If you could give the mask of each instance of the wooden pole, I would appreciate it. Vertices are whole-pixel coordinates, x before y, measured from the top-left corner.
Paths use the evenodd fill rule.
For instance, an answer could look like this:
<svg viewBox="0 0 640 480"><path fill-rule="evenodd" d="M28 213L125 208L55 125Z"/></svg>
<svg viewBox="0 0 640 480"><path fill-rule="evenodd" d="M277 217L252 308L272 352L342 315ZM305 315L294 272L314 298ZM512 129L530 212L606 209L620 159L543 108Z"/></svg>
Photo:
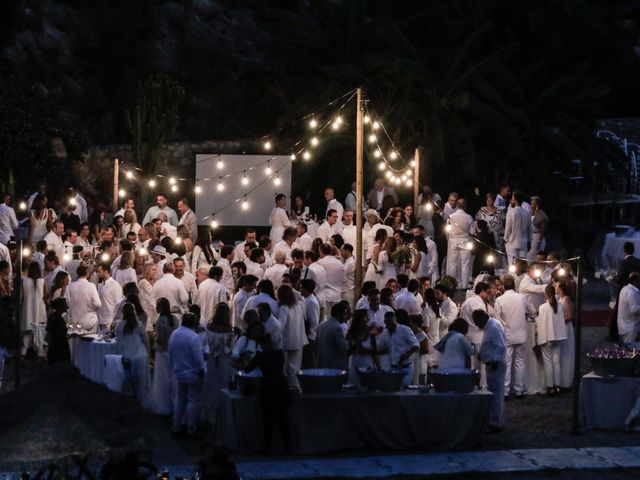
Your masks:
<svg viewBox="0 0 640 480"><path fill-rule="evenodd" d="M576 272L576 297L574 314L575 322L575 328L574 332L575 340L573 390L573 434L580 434L580 395L581 373L581 358L582 338L581 319L582 303L581 272L581 257L578 256Z"/></svg>
<svg viewBox="0 0 640 480"><path fill-rule="evenodd" d="M420 167L419 148L415 148L414 162L415 160L414 171L413 192L413 196L414 214L417 219L420 215L419 195L420 187L420 179L419 175L420 171Z"/></svg>
<svg viewBox="0 0 640 480"><path fill-rule="evenodd" d="M22 267L24 244L22 237L20 237L18 241L18 249L13 273L14 279L14 286L15 304L14 302L15 313L14 317L16 330L15 345L14 384L14 389L18 389L21 383L20 366L21 359L20 358L22 342L21 337L21 290L22 286L21 282L22 274Z"/></svg>
<svg viewBox="0 0 640 480"><path fill-rule="evenodd" d="M358 87L357 92L356 138L356 233L356 256L355 279L355 289L354 302L358 301L360 297L363 276L362 267L363 255L362 240L363 218L362 212L363 208L362 197L363 199L363 114L364 106L362 98L362 90Z"/></svg>
<svg viewBox="0 0 640 480"><path fill-rule="evenodd" d="M114 213L118 211L119 201L119 161L116 157L114 160L114 167L113 190L113 209Z"/></svg>

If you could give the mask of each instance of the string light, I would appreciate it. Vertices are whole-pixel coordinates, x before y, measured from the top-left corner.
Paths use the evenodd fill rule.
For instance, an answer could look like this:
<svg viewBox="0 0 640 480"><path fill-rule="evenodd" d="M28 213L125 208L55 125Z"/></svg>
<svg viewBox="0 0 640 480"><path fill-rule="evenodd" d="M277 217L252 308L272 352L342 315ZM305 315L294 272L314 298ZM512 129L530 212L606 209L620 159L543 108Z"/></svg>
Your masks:
<svg viewBox="0 0 640 480"><path fill-rule="evenodd" d="M390 152L390 155L389 155L392 160L395 160L397 158L397 154L395 150L394 150Z"/></svg>
<svg viewBox="0 0 640 480"><path fill-rule="evenodd" d="M380 162L378 166L379 168L379 170L385 170L386 166L385 162Z"/></svg>
<svg viewBox="0 0 640 480"><path fill-rule="evenodd" d="M449 224L448 223L445 227L445 230L447 233L451 232L452 228L453 227Z"/></svg>
<svg viewBox="0 0 640 480"><path fill-rule="evenodd" d="M202 191L202 189L198 184L195 188L195 192L196 194L200 194Z"/></svg>
<svg viewBox="0 0 640 480"><path fill-rule="evenodd" d="M336 131L337 130L340 128L340 123L337 122L337 120L333 122L332 123L332 130Z"/></svg>
<svg viewBox="0 0 640 480"><path fill-rule="evenodd" d="M375 143L377 139L376 135L374 134L370 134L368 138L369 143Z"/></svg>
<svg viewBox="0 0 640 480"><path fill-rule="evenodd" d="M380 127L380 123L378 121L374 121L372 125L372 127L374 130L378 130Z"/></svg>
<svg viewBox="0 0 640 480"><path fill-rule="evenodd" d="M404 173L408 176L406 177L410 177L414 174L413 173L411 170L408 170Z"/></svg>
<svg viewBox="0 0 640 480"><path fill-rule="evenodd" d="M534 275L537 279L538 278L541 276L541 272L540 270L536 268L534 271Z"/></svg>
<svg viewBox="0 0 640 480"><path fill-rule="evenodd" d="M267 151L271 150L272 146L271 142L270 141L266 141L264 144L264 149Z"/></svg>
<svg viewBox="0 0 640 480"><path fill-rule="evenodd" d="M473 250L474 245L472 244L474 243L470 241L466 243L466 249L470 251Z"/></svg>
<svg viewBox="0 0 640 480"><path fill-rule="evenodd" d="M317 127L318 123L316 119L314 118L312 118L309 122L309 126L310 128L315 129Z"/></svg>
<svg viewBox="0 0 640 480"><path fill-rule="evenodd" d="M174 244L177 245L181 244L182 242L182 241L181 237L176 237L174 240Z"/></svg>
<svg viewBox="0 0 640 480"><path fill-rule="evenodd" d="M509 265L508 270L512 274L516 272L516 266L514 264L510 264L512 265Z"/></svg>
<svg viewBox="0 0 640 480"><path fill-rule="evenodd" d="M417 166L416 165L416 161L415 160L411 160L410 162L410 166L413 167Z"/></svg>
<svg viewBox="0 0 640 480"><path fill-rule="evenodd" d="M401 177L401 178L403 182L407 180L407 177L404 173Z"/></svg>
<svg viewBox="0 0 640 480"><path fill-rule="evenodd" d="M486 258L486 263L493 264L495 260L495 258L492 254L488 254Z"/></svg>
<svg viewBox="0 0 640 480"><path fill-rule="evenodd" d="M174 185L176 182L176 178L174 177L170 177L169 180L170 185Z"/></svg>
<svg viewBox="0 0 640 480"><path fill-rule="evenodd" d="M396 185L399 185L401 183L401 179L397 177L396 176L395 180L394 180Z"/></svg>
<svg viewBox="0 0 640 480"><path fill-rule="evenodd" d="M73 197L72 196L69 200L69 205L74 206L77 204L76 199Z"/></svg>
<svg viewBox="0 0 640 480"><path fill-rule="evenodd" d="M22 201L21 201L18 206L19 210L23 211L27 209L27 205L26 202Z"/></svg>
<svg viewBox="0 0 640 480"><path fill-rule="evenodd" d="M71 256L67 253L64 253L63 256L62 260L65 262L67 262L71 260Z"/></svg>
<svg viewBox="0 0 640 480"><path fill-rule="evenodd" d="M308 160L312 157L311 156L310 152L306 151L303 154L303 158L304 160Z"/></svg>
<svg viewBox="0 0 640 480"><path fill-rule="evenodd" d="M107 253L103 253L101 256L101 260L104 262L106 262L110 260L110 255Z"/></svg>
<svg viewBox="0 0 640 480"><path fill-rule="evenodd" d="M152 180L149 180L148 184L150 188L152 188L156 187L156 183L157 184L155 180L151 179Z"/></svg>
<svg viewBox="0 0 640 480"><path fill-rule="evenodd" d="M176 192L178 191L178 186L176 185L172 185L171 187L171 191L175 193Z"/></svg>
<svg viewBox="0 0 640 480"><path fill-rule="evenodd" d="M120 198L124 198L126 195L126 191L122 189L120 189L119 192L119 196Z"/></svg>
<svg viewBox="0 0 640 480"><path fill-rule="evenodd" d="M148 253L147 249L143 247L141 248L140 248L138 252L140 256L146 256Z"/></svg>
<svg viewBox="0 0 640 480"><path fill-rule="evenodd" d="M312 137L310 141L311 146L316 147L319 143L319 139L316 137Z"/></svg>
<svg viewBox="0 0 640 480"><path fill-rule="evenodd" d="M246 185L245 186L249 184L249 180L246 174L246 169L243 173L243 177L241 181L242 185Z"/></svg>
<svg viewBox="0 0 640 480"><path fill-rule="evenodd" d="M290 160L293 161L295 161L296 157L295 153L292 153L290 156Z"/></svg>
<svg viewBox="0 0 640 480"><path fill-rule="evenodd" d="M407 179L405 183L407 187L411 187L413 184L413 183L412 179Z"/></svg>
<svg viewBox="0 0 640 480"><path fill-rule="evenodd" d="M133 179L134 175L132 171L127 171L126 174L126 178L129 179Z"/></svg>
<svg viewBox="0 0 640 480"><path fill-rule="evenodd" d="M426 211L431 212L433 209L433 205L429 202L430 203L426 203L425 207Z"/></svg>
<svg viewBox="0 0 640 480"><path fill-rule="evenodd" d="M224 167L224 163L222 158L220 157L217 162L217 168L218 170L222 170Z"/></svg>
<svg viewBox="0 0 640 480"><path fill-rule="evenodd" d="M274 179L274 185L279 186L281 184L281 180L279 174L276 174L275 178Z"/></svg>
<svg viewBox="0 0 640 480"><path fill-rule="evenodd" d="M269 161L265 170L265 171L267 175L271 175L273 171L271 166Z"/></svg>
<svg viewBox="0 0 640 480"><path fill-rule="evenodd" d="M211 221L211 228L213 229L217 229L218 227L218 223L215 219Z"/></svg>
<svg viewBox="0 0 640 480"><path fill-rule="evenodd" d="M217 190L221 192L224 191L225 187L223 182L222 179L224 177L220 177L219 180L217 187Z"/></svg>
<svg viewBox="0 0 640 480"><path fill-rule="evenodd" d="M560 276L564 276L566 275L566 271L565 268L560 268L558 271L558 275Z"/></svg>
<svg viewBox="0 0 640 480"><path fill-rule="evenodd" d="M368 124L370 123L370 119L369 115L365 115L363 119L364 124Z"/></svg>
<svg viewBox="0 0 640 480"><path fill-rule="evenodd" d="M248 210L249 206L246 195L245 194L242 202L241 207L244 210Z"/></svg>
<svg viewBox="0 0 640 480"><path fill-rule="evenodd" d="M380 150L379 149L374 151L374 157L379 158L383 155L382 154Z"/></svg>
<svg viewBox="0 0 640 480"><path fill-rule="evenodd" d="M339 114L335 119L335 123L339 125L341 125L343 122L343 120L341 116Z"/></svg>
<svg viewBox="0 0 640 480"><path fill-rule="evenodd" d="M28 257L31 253L30 249L25 247L22 251L22 255L25 257Z"/></svg>

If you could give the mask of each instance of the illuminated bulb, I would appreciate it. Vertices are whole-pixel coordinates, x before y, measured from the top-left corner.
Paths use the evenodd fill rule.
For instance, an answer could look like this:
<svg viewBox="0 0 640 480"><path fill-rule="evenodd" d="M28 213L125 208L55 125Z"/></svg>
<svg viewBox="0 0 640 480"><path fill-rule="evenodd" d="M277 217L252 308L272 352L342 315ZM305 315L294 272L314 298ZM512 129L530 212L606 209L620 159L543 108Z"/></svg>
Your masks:
<svg viewBox="0 0 640 480"><path fill-rule="evenodd" d="M375 152L374 150L374 157L379 158L380 158L382 154L380 150L376 150Z"/></svg>
<svg viewBox="0 0 640 480"><path fill-rule="evenodd" d="M541 271L539 269L535 269L534 271L534 275L537 279L538 278L541 276Z"/></svg>
<svg viewBox="0 0 640 480"><path fill-rule="evenodd" d="M407 179L405 183L405 184L407 187L411 187L413 184L413 183L412 179Z"/></svg>
<svg viewBox="0 0 640 480"><path fill-rule="evenodd" d="M101 256L101 260L104 262L105 262L109 261L110 257L111 256L107 253L103 253Z"/></svg>
<svg viewBox="0 0 640 480"><path fill-rule="evenodd" d="M19 203L19 210L23 211L27 209L27 204L23 201Z"/></svg>
<svg viewBox="0 0 640 480"><path fill-rule="evenodd" d="M195 193L198 194L202 192L202 188L200 186L196 186L195 189Z"/></svg>
<svg viewBox="0 0 640 480"><path fill-rule="evenodd" d="M558 275L561 276L565 276L566 274L566 270L564 268L560 268L558 271Z"/></svg>
<svg viewBox="0 0 640 480"><path fill-rule="evenodd" d="M120 191L119 189L119 196L122 198L126 196L126 194L125 190L121 189Z"/></svg>
<svg viewBox="0 0 640 480"><path fill-rule="evenodd" d="M432 211L433 209L433 205L430 203L428 203L425 205L425 209L428 211Z"/></svg>
<svg viewBox="0 0 640 480"><path fill-rule="evenodd" d="M270 141L266 141L264 144L264 149L268 151L269 150L271 149L272 145Z"/></svg>
<svg viewBox="0 0 640 480"><path fill-rule="evenodd" d="M340 128L340 124L336 122L338 121L337 120L332 123L332 130L336 131L337 130Z"/></svg>
<svg viewBox="0 0 640 480"><path fill-rule="evenodd" d="M396 178L395 175L392 174L389 178L391 183L395 183Z"/></svg>
<svg viewBox="0 0 640 480"><path fill-rule="evenodd" d="M296 156L293 152L290 156L290 160L293 161L296 159Z"/></svg>
<svg viewBox="0 0 640 480"><path fill-rule="evenodd" d="M147 249L143 247L144 248L140 248L138 252L140 256L146 256L148 254Z"/></svg>
<svg viewBox="0 0 640 480"><path fill-rule="evenodd" d="M222 183L222 179L220 179L218 184L217 186L217 190L221 192L222 191L224 191L225 187L223 181Z"/></svg>
<svg viewBox="0 0 640 480"><path fill-rule="evenodd" d="M246 185L245 186L249 184L249 180L245 172L241 181L242 185Z"/></svg>
<svg viewBox="0 0 640 480"><path fill-rule="evenodd" d="M381 124L377 121L374 121L372 125L373 129L375 130L379 129L380 125Z"/></svg>
<svg viewBox="0 0 640 480"><path fill-rule="evenodd" d="M415 160L411 160L410 165L411 167L415 167L416 163L416 161Z"/></svg>
<svg viewBox="0 0 640 480"><path fill-rule="evenodd" d="M394 150L390 152L390 158L392 159L396 159L397 157L397 152Z"/></svg>
<svg viewBox="0 0 640 480"><path fill-rule="evenodd" d="M370 123L370 119L369 115L365 115L363 120L364 124L368 124Z"/></svg>
<svg viewBox="0 0 640 480"><path fill-rule="evenodd" d="M392 175L393 175L391 171L387 170L389 171L386 171L385 176L388 178L392 177Z"/></svg>
<svg viewBox="0 0 640 480"><path fill-rule="evenodd" d="M309 160L311 158L311 154L307 151L306 150L303 154L303 158L306 160Z"/></svg>
<svg viewBox="0 0 640 480"><path fill-rule="evenodd" d="M407 176L406 175L402 175L401 177L402 181L406 181L407 180Z"/></svg>
<svg viewBox="0 0 640 480"><path fill-rule="evenodd" d="M379 170L385 170L386 167L385 162L380 162L378 166L379 168Z"/></svg>
<svg viewBox="0 0 640 480"><path fill-rule="evenodd" d="M413 173L411 170L407 170L406 173L407 177L411 177Z"/></svg>
<svg viewBox="0 0 640 480"><path fill-rule="evenodd" d="M132 179L133 177L134 176L132 171L127 171L126 174L126 178L128 179Z"/></svg>
<svg viewBox="0 0 640 480"><path fill-rule="evenodd" d="M268 163L266 168L265 171L267 175L271 175L273 171L270 165L270 163Z"/></svg>
<svg viewBox="0 0 640 480"><path fill-rule="evenodd" d="M75 198L73 197L69 199L69 205L75 206L77 203Z"/></svg>
<svg viewBox="0 0 640 480"><path fill-rule="evenodd" d="M470 241L466 243L466 249L470 251L471 250L473 250L473 243Z"/></svg>
<svg viewBox="0 0 640 480"><path fill-rule="evenodd" d="M169 183L172 185L174 185L176 182L176 178L174 177L170 177L169 179Z"/></svg>
<svg viewBox="0 0 640 480"><path fill-rule="evenodd" d="M217 168L218 170L222 170L224 167L224 163L222 159L223 158L219 158L217 162Z"/></svg>
<svg viewBox="0 0 640 480"><path fill-rule="evenodd" d="M281 184L281 180L279 176L280 175L276 175L276 176L274 180L274 184L277 186L279 186Z"/></svg>
<svg viewBox="0 0 640 480"><path fill-rule="evenodd" d="M22 251L23 256L27 257L28 256L32 253L31 252L29 248L24 248Z"/></svg>
<svg viewBox="0 0 640 480"><path fill-rule="evenodd" d="M212 229L216 229L218 226L218 222L216 220L212 220L211 223L211 227Z"/></svg>
<svg viewBox="0 0 640 480"><path fill-rule="evenodd" d="M399 185L401 183L401 179L397 177L396 179L395 177L395 181L394 181L396 185Z"/></svg>
<svg viewBox="0 0 640 480"><path fill-rule="evenodd" d="M312 118L309 123L310 128L316 128L318 124L314 117Z"/></svg>
<svg viewBox="0 0 640 480"><path fill-rule="evenodd" d="M447 232L451 232L452 228L453 227L449 224L448 223L445 227L445 231Z"/></svg>
<svg viewBox="0 0 640 480"><path fill-rule="evenodd" d="M486 262L491 264L494 263L495 259L493 255L492 254L488 254L486 258Z"/></svg>
<svg viewBox="0 0 640 480"><path fill-rule="evenodd" d="M249 208L249 204L245 196L242 202L241 207L243 210L247 210Z"/></svg>
<svg viewBox="0 0 640 480"><path fill-rule="evenodd" d="M180 237L176 237L174 240L174 244L178 245L182 243L182 239Z"/></svg>
<svg viewBox="0 0 640 480"><path fill-rule="evenodd" d="M509 265L508 269L510 273L515 273L516 271L516 267L513 263L512 265Z"/></svg>
<svg viewBox="0 0 640 480"><path fill-rule="evenodd" d="M338 125L342 124L343 120L341 116L340 115L336 117L335 122Z"/></svg>
<svg viewBox="0 0 640 480"><path fill-rule="evenodd" d="M317 137L312 137L310 141L311 146L317 146L319 143L319 141Z"/></svg>
<svg viewBox="0 0 640 480"><path fill-rule="evenodd" d="M63 256L62 260L65 262L67 262L71 260L71 256L67 253L64 253Z"/></svg>
<svg viewBox="0 0 640 480"><path fill-rule="evenodd" d="M175 193L176 191L177 193L178 189L177 185L172 185L171 187L171 191Z"/></svg>
<svg viewBox="0 0 640 480"><path fill-rule="evenodd" d="M156 185L156 181L152 179L153 180L149 180L148 184L150 188L154 188Z"/></svg>
<svg viewBox="0 0 640 480"><path fill-rule="evenodd" d="M369 143L375 143L377 138L375 134L370 134L372 135L369 135L368 139Z"/></svg>

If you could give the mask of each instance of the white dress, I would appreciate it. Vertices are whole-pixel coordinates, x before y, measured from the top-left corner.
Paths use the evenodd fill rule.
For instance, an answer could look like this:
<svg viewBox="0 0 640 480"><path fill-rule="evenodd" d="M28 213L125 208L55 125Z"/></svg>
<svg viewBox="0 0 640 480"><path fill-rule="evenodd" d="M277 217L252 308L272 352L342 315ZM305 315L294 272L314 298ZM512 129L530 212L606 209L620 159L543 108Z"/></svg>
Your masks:
<svg viewBox="0 0 640 480"><path fill-rule="evenodd" d="M36 217L36 212L31 209L30 216L33 222L31 238L31 242L34 244L43 239L47 235L48 231L47 226L47 222L49 218L49 212L51 212L51 221L54 221L57 217L55 213L51 209L47 209L42 212L40 217Z"/></svg>
<svg viewBox="0 0 640 480"><path fill-rule="evenodd" d="M419 278L427 276L428 277L430 272L429 269L429 259L428 255L424 252L417 252L420 256L420 261L417 269L415 273L415 278Z"/></svg>
<svg viewBox="0 0 640 480"><path fill-rule="evenodd" d="M560 349L560 360L561 380L560 387L565 388L571 388L573 385L574 367L575 357L575 342L574 327L571 321L565 323L566 329L566 339L561 342Z"/></svg>
<svg viewBox="0 0 640 480"><path fill-rule="evenodd" d="M359 379L357 371L360 368L366 369L374 367L373 353L353 353L349 358L349 383L355 385L359 384ZM366 349L372 350L371 337L366 338L368 339L358 342L359 345Z"/></svg>
<svg viewBox="0 0 640 480"><path fill-rule="evenodd" d="M384 250L380 252L378 259L378 265L377 270L378 274L376 278L376 284L378 289L380 290L385 287L388 280L391 279L395 279L397 276L396 266L389 258L387 251Z"/></svg>
<svg viewBox="0 0 640 480"><path fill-rule="evenodd" d="M44 343L44 338L47 319L46 308L43 297L44 293L44 279L40 278L35 281L28 277L22 277L23 297L21 320L21 332L31 331L33 334L33 343L38 356L45 356Z"/></svg>
<svg viewBox="0 0 640 480"><path fill-rule="evenodd" d="M123 287L127 283L132 282L136 284L138 283L136 272L133 268L128 268L124 269L116 268L113 272L113 279L117 282Z"/></svg>
<svg viewBox="0 0 640 480"><path fill-rule="evenodd" d="M115 330L116 334L118 353L131 361L131 367L130 378L128 373L125 374L127 379L125 383L127 387L133 389L136 399L144 409L151 407L151 383L149 365L149 360L147 348L147 336L145 328L139 320L133 332L125 334L124 329L125 321L121 320L117 322Z"/></svg>
<svg viewBox="0 0 640 480"><path fill-rule="evenodd" d="M153 285L146 279L141 279L138 286L140 292L139 297L141 305L147 315L146 330L152 332L158 316L155 305L156 300L151 292Z"/></svg>
<svg viewBox="0 0 640 480"><path fill-rule="evenodd" d="M231 332L227 333L215 332L205 329L209 352L202 396L202 409L204 419L211 424L215 423L217 405L220 403L220 393L221 389L227 388L234 374L234 370L231 365L232 352L235 345L235 335Z"/></svg>
<svg viewBox="0 0 640 480"><path fill-rule="evenodd" d="M273 246L277 243L282 240L282 236L285 228L291 225L289 219L285 210L279 207L274 207L271 213L270 217L269 222L271 226L270 236Z"/></svg>

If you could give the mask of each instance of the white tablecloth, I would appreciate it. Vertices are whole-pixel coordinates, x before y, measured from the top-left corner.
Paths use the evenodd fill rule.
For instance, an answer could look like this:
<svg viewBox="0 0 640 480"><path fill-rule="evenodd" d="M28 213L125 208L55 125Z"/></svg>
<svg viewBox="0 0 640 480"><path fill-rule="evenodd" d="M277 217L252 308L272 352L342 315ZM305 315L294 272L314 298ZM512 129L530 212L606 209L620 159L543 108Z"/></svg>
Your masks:
<svg viewBox="0 0 640 480"><path fill-rule="evenodd" d="M632 236L617 237L614 233L605 234L604 242L600 258L600 263L599 268L605 270L617 270L619 261L624 257L623 249L624 243L629 242L633 243L637 252L640 252L640 232L634 232Z"/></svg>
<svg viewBox="0 0 640 480"><path fill-rule="evenodd" d="M317 232L319 225L317 222L313 221L308 221L306 222L307 228L307 232L309 236L313 239L315 239L317 234Z"/></svg>
<svg viewBox="0 0 640 480"><path fill-rule="evenodd" d="M584 422L586 428L612 429L623 430L633 428L637 425L637 405L640 400L640 377L602 377L590 372L582 378L580 396L581 411Z"/></svg>
<svg viewBox="0 0 640 480"><path fill-rule="evenodd" d="M103 341L85 341L78 338L72 338L73 363L80 371L82 375L97 383L105 384L105 367L104 356L110 354L118 354L118 347L115 341L111 343Z"/></svg>

